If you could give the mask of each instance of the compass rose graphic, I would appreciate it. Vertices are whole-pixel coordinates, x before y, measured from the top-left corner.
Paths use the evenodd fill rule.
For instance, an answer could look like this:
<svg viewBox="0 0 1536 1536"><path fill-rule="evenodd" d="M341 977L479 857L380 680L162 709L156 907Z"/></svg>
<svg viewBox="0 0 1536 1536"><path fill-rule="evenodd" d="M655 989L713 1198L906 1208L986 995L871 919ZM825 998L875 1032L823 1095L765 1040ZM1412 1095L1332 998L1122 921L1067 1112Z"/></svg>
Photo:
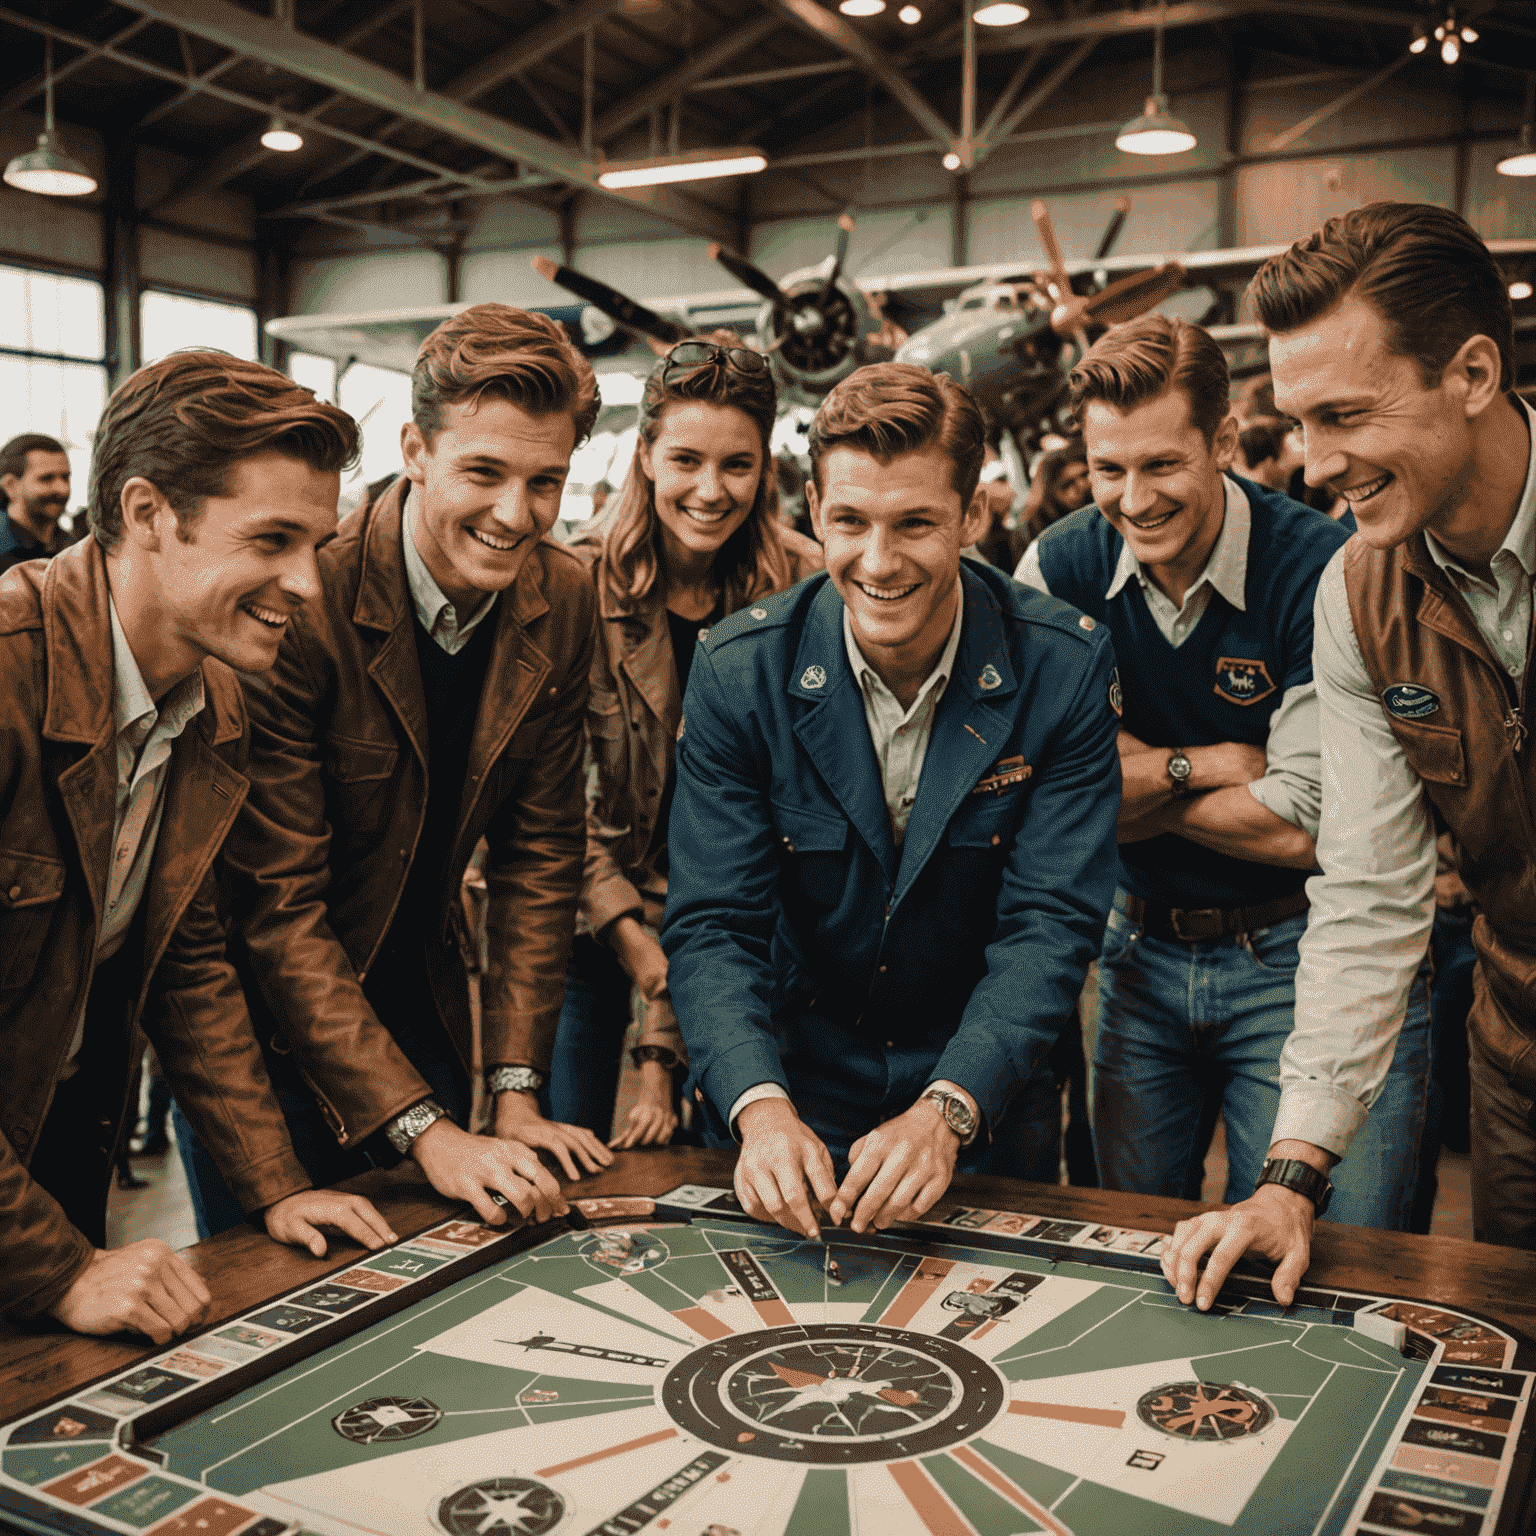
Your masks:
<svg viewBox="0 0 1536 1536"><path fill-rule="evenodd" d="M1137 1404L1137 1412L1142 1421L1172 1436L1203 1442L1228 1441L1261 1433L1275 1418L1273 1407L1259 1395L1239 1385L1196 1382L1173 1383L1144 1394Z"/></svg>
<svg viewBox="0 0 1536 1536"><path fill-rule="evenodd" d="M436 1513L436 1523L449 1536L546 1536L560 1524L565 1514L565 1502L553 1489L532 1479L513 1476L498 1476L469 1485L442 1499Z"/></svg>

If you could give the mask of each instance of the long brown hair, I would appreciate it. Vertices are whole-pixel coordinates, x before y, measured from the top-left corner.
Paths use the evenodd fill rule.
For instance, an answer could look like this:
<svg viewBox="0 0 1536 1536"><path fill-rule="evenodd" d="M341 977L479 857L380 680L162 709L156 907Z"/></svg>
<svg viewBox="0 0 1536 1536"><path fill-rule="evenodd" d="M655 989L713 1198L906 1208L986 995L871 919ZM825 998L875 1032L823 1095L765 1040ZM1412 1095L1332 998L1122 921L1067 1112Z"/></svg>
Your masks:
<svg viewBox="0 0 1536 1536"><path fill-rule="evenodd" d="M789 587L793 573L779 529L777 480L769 444L777 409L776 393L770 371L746 375L720 363L706 364L663 383L665 360L659 361L646 381L639 410L638 441L622 491L603 513L595 529L602 539L601 580L619 605L648 596L661 572L662 557L653 483L640 465L640 443L653 448L671 404L697 402L735 408L747 416L758 430L763 456L758 489L750 515L716 553L714 565L726 614L739 609L755 597ZM727 348L743 346L741 338L730 332L716 332L702 338Z"/></svg>

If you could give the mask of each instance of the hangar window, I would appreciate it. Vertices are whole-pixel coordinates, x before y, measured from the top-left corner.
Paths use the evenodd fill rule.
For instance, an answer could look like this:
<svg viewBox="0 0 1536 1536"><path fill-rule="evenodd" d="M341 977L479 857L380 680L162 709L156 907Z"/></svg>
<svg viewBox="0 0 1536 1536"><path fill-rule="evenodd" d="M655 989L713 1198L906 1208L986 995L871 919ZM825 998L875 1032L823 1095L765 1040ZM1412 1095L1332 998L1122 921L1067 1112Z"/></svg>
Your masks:
<svg viewBox="0 0 1536 1536"><path fill-rule="evenodd" d="M154 362L177 350L190 347L215 348L250 361L259 359L257 321L254 310L245 306L163 291L146 291L141 297L141 352L144 365Z"/></svg>
<svg viewBox="0 0 1536 1536"><path fill-rule="evenodd" d="M287 370L290 377L298 384L311 390L319 400L332 401L335 393L337 368L333 359L306 352L294 351L289 354Z"/></svg>
<svg viewBox="0 0 1536 1536"><path fill-rule="evenodd" d="M411 415L411 375L362 363L355 363L342 371L336 387L336 403L353 416L362 430L363 443L361 461L353 482L371 483L386 475L395 475L402 467L400 440L401 428Z"/></svg>
<svg viewBox="0 0 1536 1536"><path fill-rule="evenodd" d="M72 508L83 507L87 494L91 445L106 396L104 292L100 282L16 266L0 266L0 442L25 431L50 434L64 445L72 466Z"/></svg>

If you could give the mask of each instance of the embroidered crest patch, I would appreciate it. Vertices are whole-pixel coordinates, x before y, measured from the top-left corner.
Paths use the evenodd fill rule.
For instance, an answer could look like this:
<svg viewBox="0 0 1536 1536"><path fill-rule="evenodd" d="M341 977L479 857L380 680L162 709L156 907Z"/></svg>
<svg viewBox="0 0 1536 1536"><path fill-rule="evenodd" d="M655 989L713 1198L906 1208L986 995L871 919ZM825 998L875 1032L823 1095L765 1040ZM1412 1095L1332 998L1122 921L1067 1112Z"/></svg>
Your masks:
<svg viewBox="0 0 1536 1536"><path fill-rule="evenodd" d="M1111 671L1108 693L1108 698L1110 706L1117 718L1123 716L1123 691L1117 667Z"/></svg>
<svg viewBox="0 0 1536 1536"><path fill-rule="evenodd" d="M1400 683L1387 687L1382 694L1382 700L1389 713L1398 719L1411 720L1422 719L1438 711L1441 705L1440 697L1435 691L1421 685L1408 683Z"/></svg>
<svg viewBox="0 0 1536 1536"><path fill-rule="evenodd" d="M1264 661L1231 657L1220 657L1216 664L1215 693L1229 702L1243 706L1249 706L1273 694L1277 690Z"/></svg>
<svg viewBox="0 0 1536 1536"><path fill-rule="evenodd" d="M811 665L806 668L800 679L800 685L807 690L816 690L822 688L826 682L826 672L820 665Z"/></svg>
<svg viewBox="0 0 1536 1536"><path fill-rule="evenodd" d="M981 689L989 691L998 688L1002 683L1002 678L995 666L989 662L983 668L978 678L978 685Z"/></svg>

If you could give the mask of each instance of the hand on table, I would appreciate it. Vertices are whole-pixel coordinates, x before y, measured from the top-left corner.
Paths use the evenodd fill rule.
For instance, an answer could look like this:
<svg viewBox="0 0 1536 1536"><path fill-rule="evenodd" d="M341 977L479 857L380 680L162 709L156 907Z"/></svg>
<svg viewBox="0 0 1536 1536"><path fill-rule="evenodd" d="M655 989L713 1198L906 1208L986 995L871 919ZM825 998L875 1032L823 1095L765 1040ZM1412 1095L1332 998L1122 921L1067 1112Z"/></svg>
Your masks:
<svg viewBox="0 0 1536 1536"><path fill-rule="evenodd" d="M828 1210L837 1225L848 1217L853 1231L862 1232L871 1226L883 1230L897 1220L914 1220L927 1212L945 1191L953 1175L960 1141L933 1100L920 1100L908 1110L860 1138L850 1149L850 1169Z"/></svg>
<svg viewBox="0 0 1536 1536"><path fill-rule="evenodd" d="M539 1160L533 1148L522 1141L468 1134L446 1117L433 1122L413 1142L409 1151L436 1190L444 1196L471 1204L486 1225L500 1225L508 1220L505 1210L491 1196L491 1191L501 1194L524 1218L531 1215L540 1223L565 1214L570 1210L554 1178Z"/></svg>
<svg viewBox="0 0 1536 1536"><path fill-rule="evenodd" d="M50 1315L75 1332L103 1336L128 1329L146 1335L155 1343L163 1346L204 1319L212 1297L197 1273L160 1239L144 1239L114 1250L97 1250L60 1300L49 1309Z"/></svg>
<svg viewBox="0 0 1536 1536"><path fill-rule="evenodd" d="M267 1233L277 1242L307 1248L316 1258L323 1258L327 1251L326 1238L318 1228L324 1226L339 1230L370 1251L399 1240L372 1203L362 1196L331 1190L311 1189L286 1197L266 1209L264 1216Z"/></svg>
<svg viewBox="0 0 1536 1536"><path fill-rule="evenodd" d="M567 1178L574 1181L582 1177L572 1154L587 1173L596 1173L613 1162L612 1152L587 1128L546 1120L540 1111L535 1094L518 1091L504 1091L497 1096L494 1117L494 1135L498 1138L549 1151L559 1162Z"/></svg>
<svg viewBox="0 0 1536 1536"><path fill-rule="evenodd" d="M770 1097L746 1105L736 1120L743 1141L734 1176L734 1188L748 1215L757 1220L774 1222L813 1240L819 1239L819 1227L809 1203L807 1187L824 1206L830 1206L837 1193L831 1157L823 1143L799 1118L790 1100Z"/></svg>
<svg viewBox="0 0 1536 1536"><path fill-rule="evenodd" d="M647 1060L639 1065L639 1098L628 1114L624 1130L608 1144L610 1148L621 1150L636 1146L667 1145L679 1121L673 1107L673 1083L671 1070L660 1062Z"/></svg>
<svg viewBox="0 0 1536 1536"><path fill-rule="evenodd" d="M1315 1216L1312 1200L1280 1185L1264 1184L1246 1200L1227 1209L1180 1221L1160 1257L1162 1273L1186 1306L1193 1300L1200 1310L1208 1310L1237 1260L1246 1252L1253 1251L1278 1264L1270 1284L1276 1300L1283 1306L1290 1305L1310 1259L1310 1242ZM1199 1259L1209 1253L1203 1276L1199 1271Z"/></svg>

